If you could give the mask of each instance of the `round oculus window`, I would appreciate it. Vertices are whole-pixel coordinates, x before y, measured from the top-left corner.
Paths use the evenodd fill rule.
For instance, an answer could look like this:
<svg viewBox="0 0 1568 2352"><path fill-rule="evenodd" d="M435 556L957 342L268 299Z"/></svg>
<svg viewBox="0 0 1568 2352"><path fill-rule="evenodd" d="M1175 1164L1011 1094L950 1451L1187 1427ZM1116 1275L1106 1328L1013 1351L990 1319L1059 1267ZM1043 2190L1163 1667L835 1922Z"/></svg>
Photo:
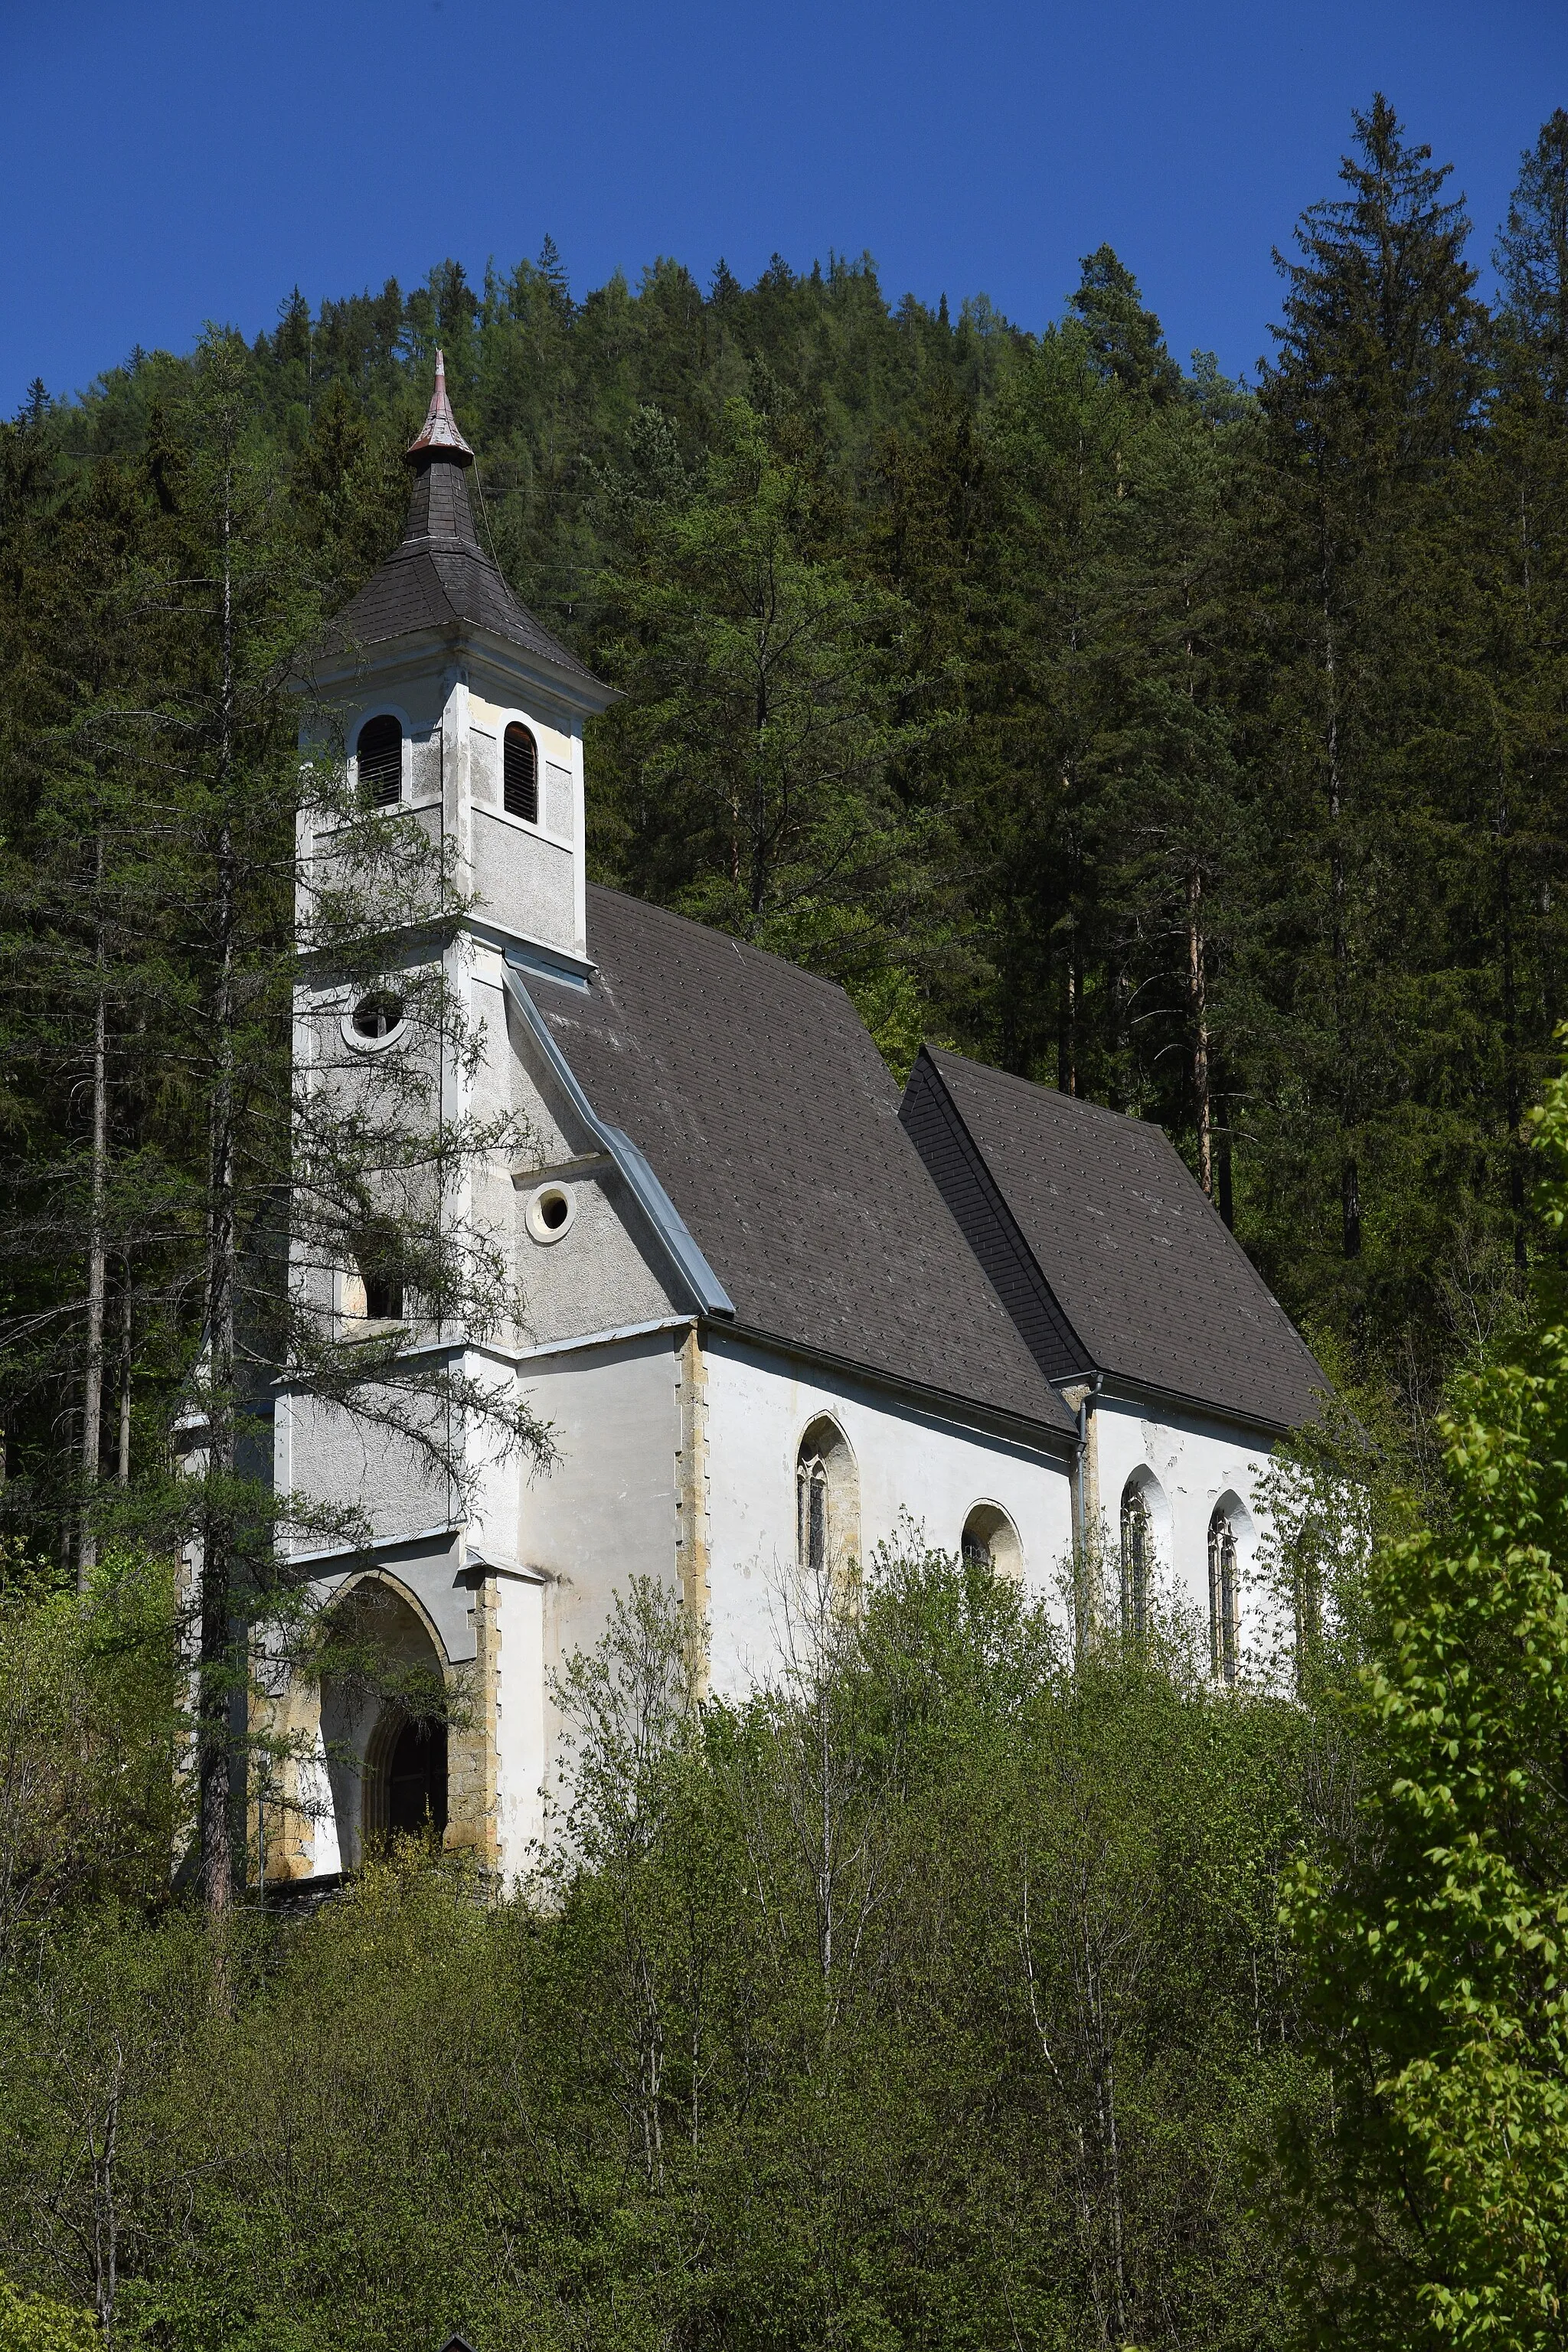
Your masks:
<svg viewBox="0 0 1568 2352"><path fill-rule="evenodd" d="M576 1203L572 1194L560 1184L545 1184L531 1194L525 1208L525 1220L530 1235L540 1244L548 1244L563 1238L574 1220Z"/></svg>
<svg viewBox="0 0 1568 2352"><path fill-rule="evenodd" d="M362 1047L382 1045L390 1042L403 1028L405 1017L405 1007L402 1000L388 990L375 990L358 1000L345 1024L345 1032L354 1045Z"/></svg>

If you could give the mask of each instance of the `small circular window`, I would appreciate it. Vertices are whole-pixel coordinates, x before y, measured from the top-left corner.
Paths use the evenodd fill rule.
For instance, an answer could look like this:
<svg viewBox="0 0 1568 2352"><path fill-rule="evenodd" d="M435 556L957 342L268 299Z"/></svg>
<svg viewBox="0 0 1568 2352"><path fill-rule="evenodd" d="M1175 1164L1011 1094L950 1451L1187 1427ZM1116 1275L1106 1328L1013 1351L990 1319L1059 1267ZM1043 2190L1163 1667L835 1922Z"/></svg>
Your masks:
<svg viewBox="0 0 1568 2352"><path fill-rule="evenodd" d="M571 1193L560 1184L545 1184L533 1192L526 1204L525 1220L530 1234L540 1244L548 1244L561 1239L574 1221L575 1202Z"/></svg>
<svg viewBox="0 0 1568 2352"><path fill-rule="evenodd" d="M387 1045L402 1031L405 1020L405 1007L402 1000L391 991L376 990L366 994L357 1002L343 1023L345 1037L361 1049Z"/></svg>

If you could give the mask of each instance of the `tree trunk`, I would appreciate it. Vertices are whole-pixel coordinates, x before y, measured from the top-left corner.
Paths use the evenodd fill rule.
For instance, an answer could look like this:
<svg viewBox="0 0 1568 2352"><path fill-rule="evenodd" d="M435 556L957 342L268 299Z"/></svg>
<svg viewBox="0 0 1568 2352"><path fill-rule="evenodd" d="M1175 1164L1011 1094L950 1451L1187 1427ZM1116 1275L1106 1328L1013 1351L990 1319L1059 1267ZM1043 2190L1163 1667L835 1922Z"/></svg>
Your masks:
<svg viewBox="0 0 1568 2352"><path fill-rule="evenodd" d="M1195 865L1188 877L1188 978L1194 1021L1193 1066L1200 1180L1205 1194L1212 1200L1214 1190L1213 1144L1209 1038L1206 1006L1206 982L1201 873Z"/></svg>
<svg viewBox="0 0 1568 2352"><path fill-rule="evenodd" d="M124 1265L121 1298L119 1422L117 1461L117 1484L123 1488L129 1485L130 1475L132 1416L132 1303L131 1262L127 1256Z"/></svg>
<svg viewBox="0 0 1568 2352"><path fill-rule="evenodd" d="M1352 1140L1352 1110L1349 1045L1350 1022L1345 870L1342 835L1342 790L1341 774L1336 660L1329 602L1328 566L1325 559L1323 585L1326 673L1329 691L1327 742L1332 939L1335 1000L1335 1046L1341 1102L1342 1171L1342 1251L1346 1259L1359 1256L1363 1243L1358 1165Z"/></svg>
<svg viewBox="0 0 1568 2352"><path fill-rule="evenodd" d="M95 996L92 1092L91 1198L88 1255L87 1359L84 1378L80 1463L83 1493L78 1535L77 1559L79 1591L85 1591L97 1554L92 1524L92 1498L100 1469L104 1318L107 1264L105 1232L108 1130L105 961L101 904L104 862L102 834L96 844L95 877L100 901L96 959L98 983Z"/></svg>
<svg viewBox="0 0 1568 2352"><path fill-rule="evenodd" d="M1499 881L1505 1103L1508 1139L1508 1179L1515 1271L1522 1276L1527 1265L1526 1183L1526 1142L1523 1131L1523 1092L1518 1046L1518 1017L1511 885L1510 818L1506 796L1500 797L1497 827L1499 841Z"/></svg>
<svg viewBox="0 0 1568 2352"><path fill-rule="evenodd" d="M234 696L230 507L226 482L223 522L218 829L215 845L215 961L212 1028L216 1063L209 1112L208 1235L206 1282L208 1365L208 1435L202 1536L198 1724L198 1792L202 1885L209 1916L217 1925L231 1907L234 1891L232 1747L229 1715L233 1685L234 1482L236 1445L233 1392L237 1258L235 1133L235 951L237 883L232 813Z"/></svg>

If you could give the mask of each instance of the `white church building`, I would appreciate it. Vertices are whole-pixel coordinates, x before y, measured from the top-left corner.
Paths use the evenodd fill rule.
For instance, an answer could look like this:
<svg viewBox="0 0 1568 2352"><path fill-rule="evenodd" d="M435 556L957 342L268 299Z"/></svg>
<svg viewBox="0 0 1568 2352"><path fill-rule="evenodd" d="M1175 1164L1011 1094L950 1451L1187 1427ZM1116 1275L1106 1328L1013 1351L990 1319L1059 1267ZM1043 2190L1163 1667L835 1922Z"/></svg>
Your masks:
<svg viewBox="0 0 1568 2352"><path fill-rule="evenodd" d="M376 1834L427 1818L504 1879L525 1868L558 1738L551 1671L599 1636L629 1577L661 1579L706 1626L708 1686L738 1695L774 1663L779 1588L794 1568L864 1561L913 1526L933 1549L968 1552L1056 1606L1090 1549L1110 1551L1101 1605L1135 1624L1156 1583L1208 1620L1215 1674L1232 1677L1247 1631L1246 1568L1259 1529L1259 1475L1280 1435L1310 1417L1322 1373L1161 1130L930 1046L901 1094L843 991L763 951L585 878L584 727L611 697L517 602L474 530L463 442L438 372L403 542L340 616L316 674L363 792L445 834L471 884L473 906L443 951L483 1041L476 1103L515 1111L533 1140L523 1163L489 1170L483 1198L517 1269L521 1323L482 1350L485 1376L515 1381L552 1434L554 1463L492 1462L461 1516L446 1511L416 1468L283 1385L274 1417L277 1486L361 1503L373 1533L357 1550L296 1555L326 1596L373 1593L387 1649L464 1696L447 1727L325 1686L291 1695L292 1720L320 1760L268 1845L268 1877L316 1878L354 1866ZM343 1014L352 1051L397 1053L398 1026ZM347 1271L342 1313L376 1311Z"/></svg>

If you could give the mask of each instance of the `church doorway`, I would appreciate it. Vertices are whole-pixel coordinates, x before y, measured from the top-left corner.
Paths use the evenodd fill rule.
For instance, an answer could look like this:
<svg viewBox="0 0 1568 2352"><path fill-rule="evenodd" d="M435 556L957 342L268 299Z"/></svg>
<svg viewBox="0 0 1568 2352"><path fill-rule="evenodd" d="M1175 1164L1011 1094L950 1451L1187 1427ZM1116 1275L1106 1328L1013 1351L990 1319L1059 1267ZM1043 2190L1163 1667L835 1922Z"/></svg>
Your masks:
<svg viewBox="0 0 1568 2352"><path fill-rule="evenodd" d="M320 1720L340 1866L352 1870L396 1836L430 1837L439 1847L449 1823L447 1675L445 1660L408 1595L385 1575L363 1578L343 1596L335 1614L341 1643L337 1670L322 1677Z"/></svg>
<svg viewBox="0 0 1568 2352"><path fill-rule="evenodd" d="M403 1720L393 1741L385 1768L385 1825L387 1834L420 1836L433 1831L437 1839L445 1832L447 1818L447 1731L445 1722Z"/></svg>

